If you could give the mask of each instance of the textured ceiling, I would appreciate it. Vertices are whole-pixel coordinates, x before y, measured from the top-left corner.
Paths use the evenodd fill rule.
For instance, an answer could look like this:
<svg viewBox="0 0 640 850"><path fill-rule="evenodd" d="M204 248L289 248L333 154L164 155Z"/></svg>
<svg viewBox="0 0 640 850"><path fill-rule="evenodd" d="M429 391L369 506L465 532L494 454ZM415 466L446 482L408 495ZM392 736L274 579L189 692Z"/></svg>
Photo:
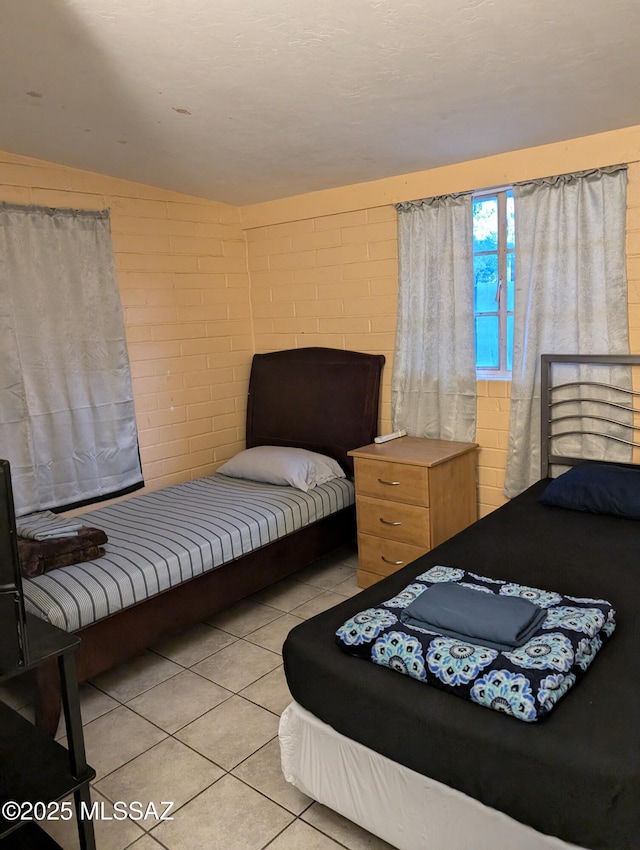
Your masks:
<svg viewBox="0 0 640 850"><path fill-rule="evenodd" d="M291 0L0 0L0 149L240 205L426 169L497 153L640 124L640 2L636 0Z"/></svg>

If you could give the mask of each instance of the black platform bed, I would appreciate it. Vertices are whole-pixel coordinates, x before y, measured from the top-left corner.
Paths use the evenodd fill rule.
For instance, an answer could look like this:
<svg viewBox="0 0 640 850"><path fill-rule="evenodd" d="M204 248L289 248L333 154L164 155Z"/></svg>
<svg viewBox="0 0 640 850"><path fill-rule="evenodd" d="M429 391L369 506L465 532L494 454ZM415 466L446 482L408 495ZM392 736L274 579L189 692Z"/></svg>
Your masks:
<svg viewBox="0 0 640 850"><path fill-rule="evenodd" d="M294 700L339 733L404 766L457 790L542 832L578 846L600 850L637 850L640 846L640 725L637 720L640 692L640 521L543 506L537 500L551 479L544 479L510 502L392 576L292 630L283 649L286 676ZM334 643L335 630L350 616L393 597L419 574L437 564L462 568L479 574L577 596L609 599L617 610L618 627L584 676L547 717L538 723L527 724L446 693L384 668L346 655Z"/></svg>

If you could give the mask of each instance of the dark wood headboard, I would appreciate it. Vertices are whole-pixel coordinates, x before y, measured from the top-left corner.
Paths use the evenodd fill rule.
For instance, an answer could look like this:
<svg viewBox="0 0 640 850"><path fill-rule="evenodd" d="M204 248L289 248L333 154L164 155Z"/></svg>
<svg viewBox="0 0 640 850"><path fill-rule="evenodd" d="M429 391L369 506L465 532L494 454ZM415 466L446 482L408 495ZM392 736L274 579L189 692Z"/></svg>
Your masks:
<svg viewBox="0 0 640 850"><path fill-rule="evenodd" d="M254 355L249 385L246 434L246 448L262 445L292 446L322 453L337 459L349 476L353 476L353 460L346 455L349 450L370 443L377 432L381 372L385 361L384 356L329 348L311 347Z"/></svg>

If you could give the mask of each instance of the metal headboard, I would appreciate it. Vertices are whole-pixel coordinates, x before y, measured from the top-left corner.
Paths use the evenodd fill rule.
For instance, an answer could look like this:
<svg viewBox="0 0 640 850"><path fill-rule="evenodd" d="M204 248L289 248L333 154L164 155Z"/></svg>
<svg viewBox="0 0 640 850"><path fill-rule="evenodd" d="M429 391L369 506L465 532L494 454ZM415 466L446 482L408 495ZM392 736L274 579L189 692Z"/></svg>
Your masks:
<svg viewBox="0 0 640 850"><path fill-rule="evenodd" d="M633 448L640 448L640 442L636 441L636 436L640 434L640 424L636 424L636 414L640 417L640 405L634 405L635 398L640 396L640 391L604 382L582 380L553 384L553 367L560 364L577 366L585 364L615 366L640 366L640 355L554 355L546 354L541 356L541 478L548 477L551 464L571 466L584 461L585 457L575 457L556 454L552 445L557 438L569 435L576 436L592 435L628 445ZM586 402L602 406L602 415L596 413L557 415L557 411L564 404ZM620 393L619 401L584 395L581 389L587 387ZM603 414L617 410L630 414L633 418L630 424ZM614 435L603 429L611 424L625 430L626 437ZM561 399L553 396L560 389L572 391L571 395ZM595 430L594 423L602 423L603 430ZM587 428L583 423L587 418L591 424ZM564 423L558 431L557 423Z"/></svg>

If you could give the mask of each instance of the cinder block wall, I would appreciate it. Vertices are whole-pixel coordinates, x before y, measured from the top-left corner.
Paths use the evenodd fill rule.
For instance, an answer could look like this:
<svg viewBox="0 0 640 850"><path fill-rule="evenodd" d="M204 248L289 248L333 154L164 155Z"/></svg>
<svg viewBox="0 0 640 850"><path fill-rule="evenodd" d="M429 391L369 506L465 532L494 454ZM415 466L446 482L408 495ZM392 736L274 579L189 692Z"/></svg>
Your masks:
<svg viewBox="0 0 640 850"><path fill-rule="evenodd" d="M391 380L397 311L397 234L396 213L392 202L496 186L522 180L624 162L629 162L627 257L629 285L629 316L631 351L640 354L640 128L625 130L498 156L441 169L246 207L242 211L246 231L256 351L324 344L386 355L387 359L382 386L381 432L391 431ZM477 387L478 496L480 517L506 502L503 494L508 438L511 385L505 380L479 380Z"/></svg>
<svg viewBox="0 0 640 850"><path fill-rule="evenodd" d="M212 472L218 462L243 449L247 383L253 344L245 241L238 208L9 154L0 154L0 201L82 209L109 209L117 273L125 319L144 475L149 489Z"/></svg>
<svg viewBox="0 0 640 850"><path fill-rule="evenodd" d="M124 309L146 486L157 487L213 471L219 463L244 447L244 422L249 369L253 352L319 344L385 354L387 361L382 387L381 432L391 429L390 390L396 322L397 274L396 201L500 185L521 180L621 162L629 163L627 254L631 351L640 354L640 128L636 127L437 169L247 207L243 209L0 152L0 202L110 210L117 272ZM479 504L481 516L502 503L509 414L509 382L478 381Z"/></svg>
<svg viewBox="0 0 640 850"><path fill-rule="evenodd" d="M393 358L397 304L397 241L395 208L388 206L314 218L246 230L250 278L256 352L289 348L323 346L384 354L389 365ZM391 371L388 364L383 374L382 431L390 431L390 389Z"/></svg>

